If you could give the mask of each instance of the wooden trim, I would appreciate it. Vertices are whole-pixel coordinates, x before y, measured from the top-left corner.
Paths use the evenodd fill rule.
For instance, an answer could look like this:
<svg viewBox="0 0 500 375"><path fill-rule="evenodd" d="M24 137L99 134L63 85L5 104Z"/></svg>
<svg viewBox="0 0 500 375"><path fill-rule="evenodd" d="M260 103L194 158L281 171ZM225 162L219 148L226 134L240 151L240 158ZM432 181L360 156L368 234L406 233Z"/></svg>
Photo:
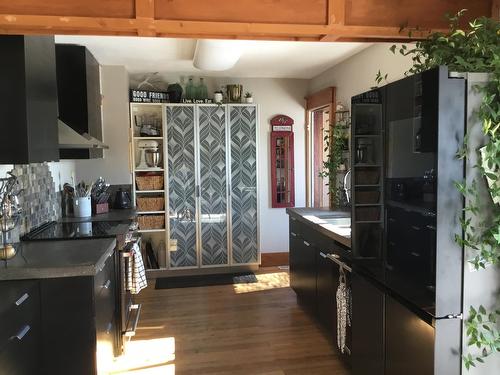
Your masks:
<svg viewBox="0 0 500 375"><path fill-rule="evenodd" d="M335 95L335 87L328 87L309 95L305 98L306 100L306 110L312 110L330 105L334 101Z"/></svg>
<svg viewBox="0 0 500 375"><path fill-rule="evenodd" d="M272 267L277 266L288 265L289 263L289 253L287 252L277 252L275 253L261 253L261 267Z"/></svg>
<svg viewBox="0 0 500 375"><path fill-rule="evenodd" d="M493 0L492 3L492 9L491 14L493 19L500 20L500 0Z"/></svg>

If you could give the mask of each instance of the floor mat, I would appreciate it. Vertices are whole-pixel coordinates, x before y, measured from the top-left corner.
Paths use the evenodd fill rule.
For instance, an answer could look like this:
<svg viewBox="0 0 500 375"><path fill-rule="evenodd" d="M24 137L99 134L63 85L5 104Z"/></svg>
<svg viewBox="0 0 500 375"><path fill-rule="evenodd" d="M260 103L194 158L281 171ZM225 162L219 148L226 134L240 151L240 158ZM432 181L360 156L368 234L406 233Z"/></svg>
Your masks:
<svg viewBox="0 0 500 375"><path fill-rule="evenodd" d="M237 273L233 274L226 274L204 275L187 276L175 277L157 278L156 281L155 289L167 289L180 288L197 287L221 285L240 284L255 283L258 281L254 273Z"/></svg>

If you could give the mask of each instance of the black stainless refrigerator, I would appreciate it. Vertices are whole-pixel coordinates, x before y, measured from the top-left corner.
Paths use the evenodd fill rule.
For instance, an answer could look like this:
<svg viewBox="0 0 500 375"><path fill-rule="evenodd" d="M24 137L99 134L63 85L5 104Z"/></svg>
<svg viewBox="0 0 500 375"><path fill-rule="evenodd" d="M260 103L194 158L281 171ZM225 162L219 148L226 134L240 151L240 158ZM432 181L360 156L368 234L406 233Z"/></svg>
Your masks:
<svg viewBox="0 0 500 375"><path fill-rule="evenodd" d="M355 375L398 374L461 374L461 338L463 249L454 242L454 235L461 233L459 215L463 207L463 199L453 183L464 179L464 165L455 155L463 141L465 126L466 83L464 79L452 76L446 67L440 67L395 82L352 98L352 250L355 270L352 283L353 303L353 371Z"/></svg>

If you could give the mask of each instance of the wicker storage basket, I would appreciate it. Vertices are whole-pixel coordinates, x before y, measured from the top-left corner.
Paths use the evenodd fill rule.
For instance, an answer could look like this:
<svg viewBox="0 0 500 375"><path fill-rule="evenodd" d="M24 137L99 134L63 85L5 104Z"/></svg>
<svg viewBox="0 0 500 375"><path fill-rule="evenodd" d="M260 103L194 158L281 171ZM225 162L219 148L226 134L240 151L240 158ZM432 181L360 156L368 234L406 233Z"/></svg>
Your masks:
<svg viewBox="0 0 500 375"><path fill-rule="evenodd" d="M163 229L165 226L165 216L163 215L142 215L138 217L139 229L141 230L156 229Z"/></svg>
<svg viewBox="0 0 500 375"><path fill-rule="evenodd" d="M165 202L163 197L147 196L143 197L137 197L137 207L138 211L161 211L163 210L165 206Z"/></svg>
<svg viewBox="0 0 500 375"><path fill-rule="evenodd" d="M164 179L163 175L140 175L136 176L136 182L138 190L162 190L164 186Z"/></svg>

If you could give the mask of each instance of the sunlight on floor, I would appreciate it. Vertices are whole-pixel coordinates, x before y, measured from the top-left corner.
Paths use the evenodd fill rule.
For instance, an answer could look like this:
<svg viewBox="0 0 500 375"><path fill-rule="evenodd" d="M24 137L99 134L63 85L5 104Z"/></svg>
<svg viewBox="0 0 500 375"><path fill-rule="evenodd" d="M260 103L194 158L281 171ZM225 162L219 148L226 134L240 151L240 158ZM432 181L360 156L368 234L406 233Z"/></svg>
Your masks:
<svg viewBox="0 0 500 375"><path fill-rule="evenodd" d="M288 272L278 272L274 273L270 273L256 274L258 282L254 283L250 283L234 284L234 290L237 294L255 292L274 289L278 288L282 288L289 287L289 276Z"/></svg>
<svg viewBox="0 0 500 375"><path fill-rule="evenodd" d="M175 360L175 337L166 338L143 340L132 340L127 344L125 354L116 359L108 373L109 374L151 375L159 374L166 375L175 375L175 363L170 363Z"/></svg>

